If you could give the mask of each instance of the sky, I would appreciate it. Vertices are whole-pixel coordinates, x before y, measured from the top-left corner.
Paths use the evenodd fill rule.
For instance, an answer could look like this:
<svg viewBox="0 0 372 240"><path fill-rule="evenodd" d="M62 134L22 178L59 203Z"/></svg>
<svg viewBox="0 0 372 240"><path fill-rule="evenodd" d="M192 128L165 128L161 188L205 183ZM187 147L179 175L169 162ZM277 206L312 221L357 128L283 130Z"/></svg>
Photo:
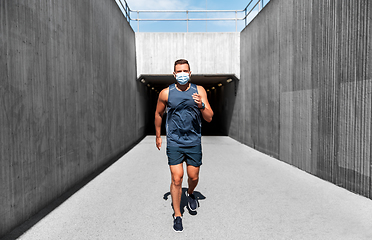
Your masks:
<svg viewBox="0 0 372 240"><path fill-rule="evenodd" d="M131 26L135 32L219 32L240 32L246 26L243 20L236 21L188 21L188 25L186 21L140 21L139 23L136 21L131 21ZM129 6L132 11L139 10L206 10L243 10L251 0L233 0L229 1L223 0L126 0ZM186 18L187 16L185 12L181 13L139 13L139 19L165 19L163 18L172 19ZM235 12L227 13L207 13L189 13L189 18L235 18ZM258 12L258 7L256 7L249 16L248 23ZM130 16L133 20L137 18L137 12L132 12ZM244 12L237 12L237 18L244 18ZM257 1L258 0L253 0L252 8ZM264 0L264 5L266 5L269 0Z"/></svg>

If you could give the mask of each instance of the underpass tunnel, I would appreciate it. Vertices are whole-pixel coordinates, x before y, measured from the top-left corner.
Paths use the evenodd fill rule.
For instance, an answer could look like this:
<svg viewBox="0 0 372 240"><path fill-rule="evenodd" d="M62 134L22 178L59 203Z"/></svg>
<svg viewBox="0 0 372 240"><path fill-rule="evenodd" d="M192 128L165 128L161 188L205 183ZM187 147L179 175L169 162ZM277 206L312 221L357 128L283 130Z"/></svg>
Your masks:
<svg viewBox="0 0 372 240"><path fill-rule="evenodd" d="M176 81L171 74L174 61L183 57L190 62L193 74L190 81L205 87L214 115L211 123L203 122L202 135L226 135L239 142L352 192L372 198L372 170L371 165L372 147L372 93L372 70L371 1L356 0L349 4L341 1L289 1L282 0L272 1L240 32L135 32L118 7L118 1L42 1L6 1L0 1L1 51L0 69L3 74L0 86L2 113L0 117L1 135L0 142L2 195L0 199L0 237L23 223L29 225L29 219L36 213L46 213L43 208L58 202L60 197L69 196L131 149L148 134L154 134L154 114L159 91ZM136 172L126 165L129 175Z"/></svg>
<svg viewBox="0 0 372 240"><path fill-rule="evenodd" d="M192 74L191 77L190 82L204 87L207 93L208 100L214 113L213 120L209 123L202 119L202 135L206 136L210 135L217 136L224 136L228 135L237 89L239 81L237 77L233 74ZM156 74L152 75L140 75L138 80L147 87L147 108L149 112L148 116L147 135L155 135L154 120L154 116L158 97L161 90L176 82L174 76L170 74L166 75L162 74ZM166 115L164 115L162 125L162 135L166 135L165 126L165 119Z"/></svg>

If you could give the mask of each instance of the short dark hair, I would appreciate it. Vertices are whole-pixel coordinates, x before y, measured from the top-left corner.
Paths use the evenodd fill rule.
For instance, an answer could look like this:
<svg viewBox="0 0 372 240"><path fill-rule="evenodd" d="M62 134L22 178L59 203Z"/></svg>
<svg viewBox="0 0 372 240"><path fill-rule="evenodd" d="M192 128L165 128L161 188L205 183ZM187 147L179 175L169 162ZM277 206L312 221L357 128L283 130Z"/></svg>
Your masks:
<svg viewBox="0 0 372 240"><path fill-rule="evenodd" d="M190 71L190 66L188 61L185 59L179 59L175 61L174 66L174 72L175 70L176 65L187 64L188 64L188 66Z"/></svg>

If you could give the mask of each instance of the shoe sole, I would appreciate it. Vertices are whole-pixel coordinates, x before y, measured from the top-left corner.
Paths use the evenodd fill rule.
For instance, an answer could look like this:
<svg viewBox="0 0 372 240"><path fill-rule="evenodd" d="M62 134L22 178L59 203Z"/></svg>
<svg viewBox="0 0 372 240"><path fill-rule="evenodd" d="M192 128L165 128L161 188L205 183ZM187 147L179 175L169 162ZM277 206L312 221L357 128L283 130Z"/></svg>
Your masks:
<svg viewBox="0 0 372 240"><path fill-rule="evenodd" d="M196 211L198 208L198 206L197 207L193 210L190 206L189 201L188 204L188 209L189 207L190 211L195 212L196 212ZM197 204L198 205L198 202Z"/></svg>
<svg viewBox="0 0 372 240"><path fill-rule="evenodd" d="M183 232L183 230L179 231L178 231L173 228L174 232L180 233Z"/></svg>

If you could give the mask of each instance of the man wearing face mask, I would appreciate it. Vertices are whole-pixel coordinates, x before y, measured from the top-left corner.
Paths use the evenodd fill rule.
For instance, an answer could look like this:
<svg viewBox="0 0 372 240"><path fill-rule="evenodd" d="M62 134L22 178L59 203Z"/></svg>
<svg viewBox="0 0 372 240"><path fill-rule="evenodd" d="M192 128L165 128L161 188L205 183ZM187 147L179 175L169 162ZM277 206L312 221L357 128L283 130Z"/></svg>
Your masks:
<svg viewBox="0 0 372 240"><path fill-rule="evenodd" d="M161 132L161 125L164 112L167 106L167 117L166 121L167 139L167 149L168 162L171 174L171 183L170 190L174 212L174 218L173 229L177 232L183 232L182 218L180 207L182 191L183 167L183 162L186 161L188 180L188 189L186 193L190 211L196 211L198 204L197 200L193 194L193 192L198 183L200 167L202 163L201 134L201 116L208 122L212 121L213 112L208 101L206 92L204 88L189 82L191 74L189 62L183 58L175 62L173 74L177 82L162 90L159 95L155 115L156 147L160 150L162 145Z"/></svg>

